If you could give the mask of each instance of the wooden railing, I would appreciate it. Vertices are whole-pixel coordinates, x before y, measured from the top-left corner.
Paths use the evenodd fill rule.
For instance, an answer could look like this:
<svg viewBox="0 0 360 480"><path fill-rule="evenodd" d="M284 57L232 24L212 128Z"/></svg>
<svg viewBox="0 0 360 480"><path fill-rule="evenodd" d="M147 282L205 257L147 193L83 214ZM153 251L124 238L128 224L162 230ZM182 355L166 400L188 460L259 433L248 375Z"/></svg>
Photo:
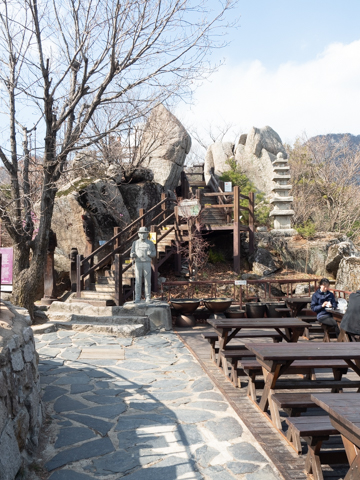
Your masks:
<svg viewBox="0 0 360 480"><path fill-rule="evenodd" d="M317 290L320 278L313 278L309 279L299 278L291 278L287 279L260 279L248 280L245 286L235 284L234 280L216 280L196 281L192 282L186 281L180 281L166 282L161 285L161 297L163 301L165 297L164 287L168 288L167 295L168 302L171 296L171 287L186 287L187 291L184 297L189 298L217 298L218 294L218 287L229 285L233 287L232 298L234 304L242 305L244 298L249 298L254 296L254 292L249 292L249 286L263 285L263 291L257 296L263 301L283 300L283 298L297 296L295 297L303 296L293 293L293 284L306 284L308 287L308 292L304 296L311 296L314 291ZM286 293L278 297L272 293L271 288L274 284L281 285L286 285ZM353 292L336 289L329 289L338 298L347 298ZM210 291L205 296L201 289L203 287L210 287Z"/></svg>
<svg viewBox="0 0 360 480"><path fill-rule="evenodd" d="M114 236L98 248L85 258L81 255L77 255L76 264L76 287L77 297L81 297L81 292L84 288L86 278L91 276L96 270L106 265L113 260L115 269L115 293L116 299L115 301L119 306L123 300L122 283L122 275L131 267L131 263L123 268L122 264L123 258L127 256L130 252L131 248L130 242L137 238L138 234L133 230L137 227L142 226L150 227L153 232L174 217L173 211L168 215L167 203L172 201L167 194L163 193L161 201L147 211L140 209L140 216L134 221L123 229L117 226L114 230ZM95 256L107 251L112 246L112 250L108 253L98 262L90 266ZM157 210L161 211L153 217L147 220L150 214L154 214ZM153 223L160 219L159 226ZM167 236L163 234L162 238Z"/></svg>

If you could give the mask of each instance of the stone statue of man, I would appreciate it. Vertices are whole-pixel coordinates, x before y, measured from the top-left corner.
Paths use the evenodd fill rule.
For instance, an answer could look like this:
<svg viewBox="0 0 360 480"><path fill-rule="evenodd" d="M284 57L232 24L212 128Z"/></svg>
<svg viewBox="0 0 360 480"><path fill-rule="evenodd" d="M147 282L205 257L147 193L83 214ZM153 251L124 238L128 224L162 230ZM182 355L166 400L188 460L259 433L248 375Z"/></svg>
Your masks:
<svg viewBox="0 0 360 480"><path fill-rule="evenodd" d="M148 240L148 236L149 232L146 227L140 227L138 233L139 239L133 242L131 249L130 258L134 259L135 263L135 303L139 303L141 299L142 281L142 277L144 277L146 302L151 301L151 259L156 256L156 251L155 246L152 241Z"/></svg>

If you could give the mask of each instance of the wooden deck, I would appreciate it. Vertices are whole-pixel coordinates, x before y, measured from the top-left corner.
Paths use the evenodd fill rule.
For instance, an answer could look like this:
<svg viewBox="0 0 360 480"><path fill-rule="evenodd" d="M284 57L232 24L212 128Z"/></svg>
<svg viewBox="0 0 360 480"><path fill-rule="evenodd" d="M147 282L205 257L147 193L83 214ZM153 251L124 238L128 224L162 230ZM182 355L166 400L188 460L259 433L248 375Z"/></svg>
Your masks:
<svg viewBox="0 0 360 480"><path fill-rule="evenodd" d="M284 438L259 409L246 395L246 388L237 389L225 377L222 369L218 368L210 358L210 345L202 338L201 333L214 330L206 326L197 326L192 329L175 329L177 334L198 361L204 370L215 384L244 423L268 455L285 480L301 480L312 479L304 471L305 455L298 456L297 454ZM324 480L342 480L346 474L348 467L340 467L323 466ZM340 437L335 437L329 446L340 447L341 443ZM307 415L318 414L319 410L309 409ZM344 378L359 378L348 373Z"/></svg>

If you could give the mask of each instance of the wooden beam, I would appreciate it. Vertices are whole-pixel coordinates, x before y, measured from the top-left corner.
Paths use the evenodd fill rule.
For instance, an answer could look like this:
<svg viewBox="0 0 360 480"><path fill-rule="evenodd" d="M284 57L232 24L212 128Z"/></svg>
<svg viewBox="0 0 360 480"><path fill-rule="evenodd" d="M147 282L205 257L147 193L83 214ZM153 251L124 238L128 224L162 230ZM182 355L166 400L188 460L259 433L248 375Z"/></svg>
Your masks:
<svg viewBox="0 0 360 480"><path fill-rule="evenodd" d="M254 216L255 200L255 196L254 192L250 192L252 193L249 193L249 253L250 255L254 253Z"/></svg>
<svg viewBox="0 0 360 480"><path fill-rule="evenodd" d="M233 246L234 272L240 275L240 235L239 222L239 218L240 208L239 210L240 203L239 190L239 186L234 186L233 190L234 196L234 214L233 237Z"/></svg>

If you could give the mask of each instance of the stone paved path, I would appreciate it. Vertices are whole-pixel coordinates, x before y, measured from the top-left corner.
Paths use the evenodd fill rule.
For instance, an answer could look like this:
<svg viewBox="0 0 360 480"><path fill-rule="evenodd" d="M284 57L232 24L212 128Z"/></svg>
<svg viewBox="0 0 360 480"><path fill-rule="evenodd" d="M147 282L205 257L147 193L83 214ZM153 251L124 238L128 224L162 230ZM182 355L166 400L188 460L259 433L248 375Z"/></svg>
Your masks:
<svg viewBox="0 0 360 480"><path fill-rule="evenodd" d="M35 336L40 357L39 367L44 394L43 399L52 418L51 434L41 459L49 473L49 480L116 480L122 478L126 480L195 480L199 479L218 480L279 480L279 476L258 444L176 335L172 333L156 334L134 339L123 339L105 335L64 331ZM113 351L117 346L125 354L122 360L104 358L88 359L79 358L82 347L108 346Z"/></svg>

